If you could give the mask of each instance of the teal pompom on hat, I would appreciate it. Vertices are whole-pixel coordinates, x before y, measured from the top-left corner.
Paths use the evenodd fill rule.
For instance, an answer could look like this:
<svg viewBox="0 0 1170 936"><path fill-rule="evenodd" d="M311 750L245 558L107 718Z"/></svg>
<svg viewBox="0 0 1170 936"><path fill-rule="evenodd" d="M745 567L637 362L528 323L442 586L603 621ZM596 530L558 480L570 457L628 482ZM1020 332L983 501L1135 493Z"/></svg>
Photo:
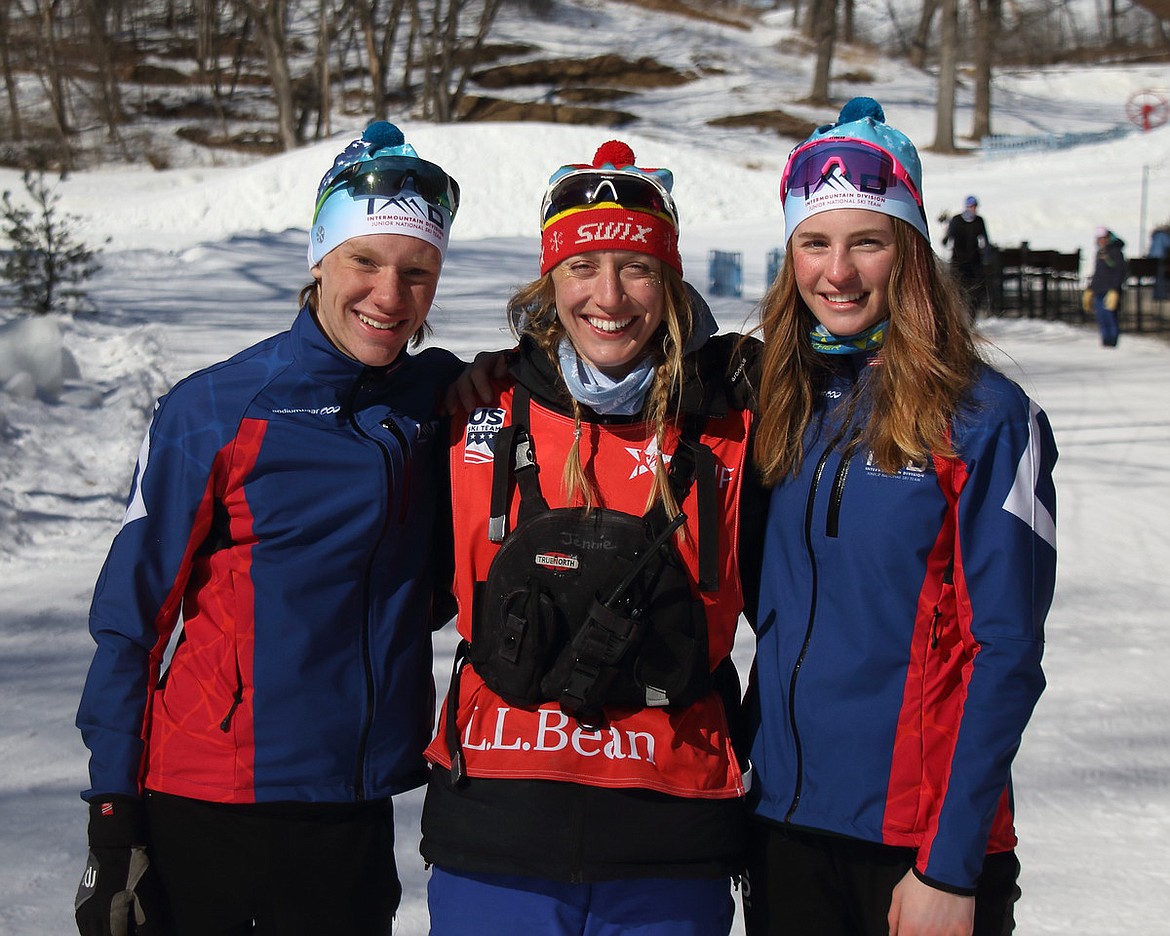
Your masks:
<svg viewBox="0 0 1170 936"><path fill-rule="evenodd" d="M922 167L916 147L905 134L887 124L882 106L872 97L857 97L846 103L835 122L818 128L790 154L782 179L781 194L788 239L805 219L820 212L840 208L861 208L887 214L910 223L929 243L930 235L922 200Z"/></svg>
<svg viewBox="0 0 1170 936"><path fill-rule="evenodd" d="M459 185L437 164L422 160L397 126L381 119L370 124L359 139L351 141L338 155L319 183L309 238L308 260L311 268L335 247L353 237L382 233L410 235L433 245L445 256L451 225L459 203Z"/></svg>
<svg viewBox="0 0 1170 936"><path fill-rule="evenodd" d="M920 194L922 190L922 169L919 155L914 145L905 134L887 124L883 108L877 100L871 97L855 97L845 104L840 112L836 123L820 127L806 140L805 144L822 139L844 138L861 139L873 143L890 153L906 169Z"/></svg>

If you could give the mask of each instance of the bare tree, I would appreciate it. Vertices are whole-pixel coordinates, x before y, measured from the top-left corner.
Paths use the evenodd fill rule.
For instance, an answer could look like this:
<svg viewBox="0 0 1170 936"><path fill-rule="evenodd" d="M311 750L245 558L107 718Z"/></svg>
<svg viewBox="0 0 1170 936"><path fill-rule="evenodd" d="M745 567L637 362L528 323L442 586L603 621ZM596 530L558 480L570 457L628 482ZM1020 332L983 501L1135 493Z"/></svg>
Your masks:
<svg viewBox="0 0 1170 936"><path fill-rule="evenodd" d="M9 110L9 123L12 140L17 141L23 140L23 127L19 107L16 77L12 66L16 45L15 39L12 33L10 12L13 5L12 0L0 0L0 55Z"/></svg>
<svg viewBox="0 0 1170 936"><path fill-rule="evenodd" d="M847 44L852 43L855 38L855 4L854 0L844 0L842 13L841 38Z"/></svg>
<svg viewBox="0 0 1170 936"><path fill-rule="evenodd" d="M98 86L95 90L96 107L106 125L109 141L120 141L119 126L124 118L121 100L121 85L114 68L113 51L113 41L107 23L111 12L109 0L80 0L87 29L90 54L95 63Z"/></svg>
<svg viewBox="0 0 1170 936"><path fill-rule="evenodd" d="M929 49L929 44L932 32L933 22L938 10L938 0L923 0L917 28L913 37L910 42L909 57L911 64L920 69L925 67Z"/></svg>
<svg viewBox="0 0 1170 936"><path fill-rule="evenodd" d="M411 0L419 15L412 21L422 26L418 33L423 73L423 104L425 116L440 122L449 122L455 119L458 103L465 92L468 77L499 10L503 0L428 0L429 9L421 9L420 0ZM461 28L464 13L474 13L478 6L478 20L470 36L464 35Z"/></svg>
<svg viewBox="0 0 1170 936"><path fill-rule="evenodd" d="M971 137L977 141L991 134L992 90L992 77L994 53L1001 30L1001 0L972 0L974 27L973 53L974 57L974 110Z"/></svg>
<svg viewBox="0 0 1170 936"><path fill-rule="evenodd" d="M39 0L38 8L40 29L37 38L37 54L41 67L39 72L52 114L59 144L66 157L66 163L70 162L69 137L71 130L64 74L60 63L61 55L59 50L57 30L57 0Z"/></svg>
<svg viewBox="0 0 1170 936"><path fill-rule="evenodd" d="M941 0L941 30L939 50L939 64L936 107L936 134L932 150L947 154L956 152L954 133L955 96L958 52L958 0Z"/></svg>
<svg viewBox="0 0 1170 936"><path fill-rule="evenodd" d="M371 87L371 112L375 119L386 119L388 115L389 79L391 62L407 0L390 0L384 14L380 8L382 0L353 0L354 13L364 43L366 68ZM379 33L378 21L385 23L384 29Z"/></svg>
<svg viewBox="0 0 1170 936"><path fill-rule="evenodd" d="M293 92L298 111L295 134L298 142L309 139L308 127L312 114L316 115L312 138L319 139L331 133L333 101L332 50L337 50L340 65L339 70L344 91L346 50L341 39L342 26L348 14L348 4L335 5L333 0L317 0L316 21L316 48L312 67L308 74L293 82Z"/></svg>
<svg viewBox="0 0 1170 936"><path fill-rule="evenodd" d="M792 26L795 28L800 28L803 22L802 17L802 0L792 0Z"/></svg>
<svg viewBox="0 0 1170 936"><path fill-rule="evenodd" d="M277 137L282 149L288 151L296 148L298 144L296 106L289 57L287 17L291 0L236 0L239 7L254 25L263 50L277 113Z"/></svg>
<svg viewBox="0 0 1170 936"><path fill-rule="evenodd" d="M227 127L226 106L233 96L243 63L243 54L248 44L250 25L247 18L234 26L225 20L231 15L230 0L192 0L195 28L194 44L197 72L208 91L213 107L224 133ZM224 42L225 33L233 33L234 53ZM223 56L230 56L229 68L225 68L220 62Z"/></svg>
<svg viewBox="0 0 1170 936"><path fill-rule="evenodd" d="M330 58L329 50L334 28L333 16L328 0L319 0L318 60L320 100L318 107L318 118L315 138L332 135L331 113L332 109Z"/></svg>
<svg viewBox="0 0 1170 936"><path fill-rule="evenodd" d="M812 84L808 99L810 103L825 104L830 102L831 67L837 31L837 10L838 0L813 0L808 23L811 38L815 40L816 54Z"/></svg>

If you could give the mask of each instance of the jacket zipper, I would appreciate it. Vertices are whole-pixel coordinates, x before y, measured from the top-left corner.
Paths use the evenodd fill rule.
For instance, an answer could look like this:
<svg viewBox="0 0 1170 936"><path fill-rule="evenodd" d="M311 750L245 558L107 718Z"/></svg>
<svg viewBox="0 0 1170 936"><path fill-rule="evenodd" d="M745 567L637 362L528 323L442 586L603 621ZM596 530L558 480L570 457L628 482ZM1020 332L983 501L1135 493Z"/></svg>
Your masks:
<svg viewBox="0 0 1170 936"><path fill-rule="evenodd" d="M930 634L929 645L931 650L936 649L938 644L941 630L939 624L941 616L941 609L940 604L936 602L933 611L930 629ZM953 584L954 565L954 557L952 556L942 576L942 581L944 585L949 585Z"/></svg>
<svg viewBox="0 0 1170 936"><path fill-rule="evenodd" d="M242 680L237 667L237 687L232 697L232 703L227 713L218 726L222 732L227 733L230 729L234 715L239 707L242 703L243 691Z"/></svg>
<svg viewBox="0 0 1170 936"><path fill-rule="evenodd" d="M795 785L792 800L785 816L785 822L791 821L802 795L803 755L795 708L797 682L801 668L809 646L816 614L818 583L818 571L812 539L813 513L816 495L828 459L832 453L832 447L826 447L815 469L807 496L804 531L806 548L810 561L810 587L811 597L805 636L799 653L791 673L789 688L789 722L793 737L796 760L796 770Z"/></svg>
<svg viewBox="0 0 1170 936"><path fill-rule="evenodd" d="M392 493L390 489L391 469L390 457L382 444L363 430L357 419L357 398L367 382L364 377L358 383L350 397L349 420L352 427L359 436L368 440L374 445L382 459L386 484L386 508L381 533L370 552L362 585L364 614L360 634L360 656L364 675L365 713L359 734L354 779L354 795L358 803L365 800L364 770L372 724L375 700L374 685L374 670L371 656L370 587L375 559L381 544L385 539L390 522L390 503ZM401 431L393 434L401 444Z"/></svg>
<svg viewBox="0 0 1170 936"><path fill-rule="evenodd" d="M842 456L836 471L830 496L826 521L826 537L837 538L839 533L839 524L845 486L856 451L862 434L861 426L855 426L850 433L848 442L841 448Z"/></svg>
<svg viewBox="0 0 1170 936"><path fill-rule="evenodd" d="M796 716L796 692L798 677L810 644L816 616L819 581L818 568L813 541L813 526L816 495L820 487L828 460L837 449L851 420L847 420L821 454L810 484L806 505L804 534L806 550L810 561L810 601L806 630L800 651L792 671L789 688L789 723L792 731L796 760L796 776L793 796L784 821L791 822L802 796L803 778L803 753ZM840 508L851 459L861 432L860 427L854 427L849 441L841 450L841 460L835 473L826 520L826 535L833 538L838 535ZM857 393L857 379L855 375L852 392Z"/></svg>
<svg viewBox="0 0 1170 936"><path fill-rule="evenodd" d="M826 536L832 538L838 538L840 512L844 488L852 460L851 454L847 452L840 461L836 471L831 492L826 522Z"/></svg>
<svg viewBox="0 0 1170 936"><path fill-rule="evenodd" d="M402 465L402 490L398 499L398 521L400 525L405 523L407 519L407 512L410 501L412 481L410 459L406 456L410 449L409 443L401 428L392 418L388 417L381 423L383 427L394 436L403 454ZM387 476L389 480L389 459L387 455Z"/></svg>

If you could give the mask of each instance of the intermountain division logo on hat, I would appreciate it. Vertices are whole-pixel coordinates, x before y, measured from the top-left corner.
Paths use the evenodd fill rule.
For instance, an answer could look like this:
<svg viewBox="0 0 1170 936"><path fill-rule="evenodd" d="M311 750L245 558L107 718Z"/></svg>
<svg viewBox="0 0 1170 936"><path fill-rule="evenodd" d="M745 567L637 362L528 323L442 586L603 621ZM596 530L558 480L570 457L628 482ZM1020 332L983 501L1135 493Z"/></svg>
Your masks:
<svg viewBox="0 0 1170 936"><path fill-rule="evenodd" d="M433 245L445 256L451 224L458 205L458 185L442 168L419 158L398 127L386 121L375 121L369 125L360 139L352 141L343 149L319 184L308 254L311 268L333 249L350 238L379 233L399 234L417 238Z"/></svg>

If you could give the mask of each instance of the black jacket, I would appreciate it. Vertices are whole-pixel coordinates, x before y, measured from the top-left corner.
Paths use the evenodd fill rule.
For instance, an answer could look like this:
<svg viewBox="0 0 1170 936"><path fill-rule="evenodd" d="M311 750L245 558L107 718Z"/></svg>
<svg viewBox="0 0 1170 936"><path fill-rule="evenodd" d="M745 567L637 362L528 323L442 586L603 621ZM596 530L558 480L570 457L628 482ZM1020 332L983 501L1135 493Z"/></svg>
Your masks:
<svg viewBox="0 0 1170 936"><path fill-rule="evenodd" d="M1097 296L1103 295L1111 290L1121 290L1124 286L1129 273L1123 251L1124 241L1111 233L1106 243L1097 250L1095 265L1089 288Z"/></svg>

